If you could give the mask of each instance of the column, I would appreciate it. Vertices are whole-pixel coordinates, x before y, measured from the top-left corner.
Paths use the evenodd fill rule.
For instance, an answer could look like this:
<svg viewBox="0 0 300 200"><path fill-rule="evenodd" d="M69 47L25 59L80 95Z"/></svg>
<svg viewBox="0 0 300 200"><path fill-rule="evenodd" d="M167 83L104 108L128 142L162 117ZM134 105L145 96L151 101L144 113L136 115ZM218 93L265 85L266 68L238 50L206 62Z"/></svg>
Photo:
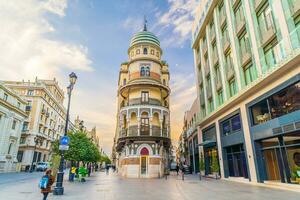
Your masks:
<svg viewBox="0 0 300 200"><path fill-rule="evenodd" d="M244 135L245 143L245 147L247 154L247 158L249 170L249 177L253 182L257 182L257 175L254 158L253 154L254 150L254 147L252 146L252 142L248 119L246 105L242 105L241 108L241 116L242 124Z"/></svg>
<svg viewBox="0 0 300 200"><path fill-rule="evenodd" d="M151 115L149 121L150 119L150 136L152 136L152 125L153 117Z"/></svg>
<svg viewBox="0 0 300 200"><path fill-rule="evenodd" d="M217 145L218 151L219 163L221 175L221 178L225 178L224 175L223 157L222 150L223 152L221 141L220 129L218 121L214 124L216 124L216 133Z"/></svg>

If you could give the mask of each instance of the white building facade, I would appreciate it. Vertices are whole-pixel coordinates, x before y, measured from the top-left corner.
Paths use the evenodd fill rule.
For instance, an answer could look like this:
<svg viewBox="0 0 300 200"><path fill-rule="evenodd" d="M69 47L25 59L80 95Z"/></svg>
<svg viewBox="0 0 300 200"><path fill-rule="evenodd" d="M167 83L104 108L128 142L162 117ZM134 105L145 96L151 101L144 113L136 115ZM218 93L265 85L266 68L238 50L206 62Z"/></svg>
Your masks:
<svg viewBox="0 0 300 200"><path fill-rule="evenodd" d="M26 102L11 90L4 86L4 84L0 82L0 173L7 172L14 172L18 170L18 164L17 166L18 161L17 156L21 134L23 123L27 115L25 111Z"/></svg>

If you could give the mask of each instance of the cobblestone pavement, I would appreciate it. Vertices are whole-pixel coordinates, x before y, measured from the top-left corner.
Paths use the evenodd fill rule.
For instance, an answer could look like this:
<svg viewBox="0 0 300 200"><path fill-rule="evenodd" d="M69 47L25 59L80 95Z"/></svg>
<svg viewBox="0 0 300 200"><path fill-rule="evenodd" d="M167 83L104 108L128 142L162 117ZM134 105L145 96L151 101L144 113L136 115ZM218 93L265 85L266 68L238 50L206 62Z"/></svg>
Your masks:
<svg viewBox="0 0 300 200"><path fill-rule="evenodd" d="M56 199L77 200L193 200L197 199L210 200L267 200L300 200L300 193L274 189L264 187L254 186L247 184L219 180L207 179L199 181L196 176L187 176L183 182L180 177L173 175L166 179L124 179L114 174L107 175L102 172L97 172L84 183L75 182L73 183L65 182L65 195L61 196L57 196L49 195L49 200ZM30 200L43 199L38 188L39 174L34 173L31 175L18 174L21 176L13 175L0 175L0 200L22 200L26 199ZM7 180L8 176L10 180Z"/></svg>

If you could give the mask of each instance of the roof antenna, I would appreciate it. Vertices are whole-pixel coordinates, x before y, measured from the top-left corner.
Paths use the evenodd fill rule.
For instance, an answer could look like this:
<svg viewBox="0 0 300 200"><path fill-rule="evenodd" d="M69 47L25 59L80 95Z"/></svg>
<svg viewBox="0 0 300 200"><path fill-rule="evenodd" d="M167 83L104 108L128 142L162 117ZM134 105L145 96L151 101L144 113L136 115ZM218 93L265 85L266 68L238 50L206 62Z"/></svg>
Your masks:
<svg viewBox="0 0 300 200"><path fill-rule="evenodd" d="M144 16L144 26L143 31L147 31L147 20L145 14Z"/></svg>

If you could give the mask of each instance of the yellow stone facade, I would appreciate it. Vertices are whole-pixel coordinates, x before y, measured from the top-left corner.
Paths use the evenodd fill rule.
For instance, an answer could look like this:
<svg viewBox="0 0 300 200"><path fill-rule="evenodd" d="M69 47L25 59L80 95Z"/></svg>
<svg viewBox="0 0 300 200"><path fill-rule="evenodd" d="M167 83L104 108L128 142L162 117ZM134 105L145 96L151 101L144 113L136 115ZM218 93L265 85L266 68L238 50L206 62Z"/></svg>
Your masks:
<svg viewBox="0 0 300 200"><path fill-rule="evenodd" d="M117 124L113 150L113 159L118 167L118 171L122 176L134 178L145 178L158 177L163 175L168 164L168 159L170 143L170 122L169 99L170 90L169 87L169 72L167 63L161 60L162 52L158 39L154 34L145 29L133 36L128 52L128 62L121 63L118 85L118 101Z"/></svg>

